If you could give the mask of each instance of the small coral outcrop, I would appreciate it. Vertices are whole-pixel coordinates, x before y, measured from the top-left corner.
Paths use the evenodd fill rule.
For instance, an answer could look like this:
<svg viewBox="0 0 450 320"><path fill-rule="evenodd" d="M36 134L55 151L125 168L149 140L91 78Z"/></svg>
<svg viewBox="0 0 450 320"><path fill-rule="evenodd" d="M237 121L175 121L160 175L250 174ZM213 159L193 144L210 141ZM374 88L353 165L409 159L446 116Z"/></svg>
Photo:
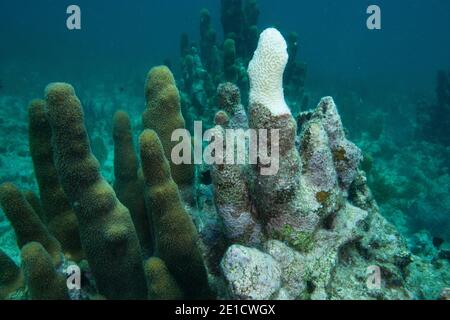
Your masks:
<svg viewBox="0 0 450 320"><path fill-rule="evenodd" d="M275 298L281 286L281 270L277 262L269 255L254 248L250 248L237 245L233 245L226 252L222 260L221 267L233 298L244 300L269 300Z"/></svg>
<svg viewBox="0 0 450 320"><path fill-rule="evenodd" d="M232 83L227 82L219 85L217 89L217 96L218 104L221 110L226 112L230 116L229 122L226 127L234 129L244 129L248 128L248 121L244 106L241 102L241 95L240 91L238 87Z"/></svg>
<svg viewBox="0 0 450 320"><path fill-rule="evenodd" d="M362 152L347 139L336 105L331 97L322 98L316 109L299 114L298 127L284 98L283 85L283 73L288 59L287 46L282 36L276 29L271 28L262 32L256 52L249 66L250 88L249 111L249 127L253 129L267 129L272 131L267 140L271 152L279 152L279 170L270 175L261 174L262 163L248 166L223 164L213 166L211 174L217 211L222 218L229 241L237 243L228 249L221 262L221 270L228 288L225 296L238 299L312 299L316 300L357 298L372 299L411 299L402 270L410 263L410 256L405 244L399 235L381 216L361 171L357 169L362 159ZM250 211L253 225L259 225L259 244L233 236L243 234L242 229L248 225L248 220L240 221L244 213ZM388 275L379 289L372 289L366 285L367 269L375 266ZM219 98L227 112L233 113L232 105L237 105L236 100L222 94ZM216 126L217 137L227 143L223 127ZM357 278L352 276L352 272L358 272Z"/></svg>

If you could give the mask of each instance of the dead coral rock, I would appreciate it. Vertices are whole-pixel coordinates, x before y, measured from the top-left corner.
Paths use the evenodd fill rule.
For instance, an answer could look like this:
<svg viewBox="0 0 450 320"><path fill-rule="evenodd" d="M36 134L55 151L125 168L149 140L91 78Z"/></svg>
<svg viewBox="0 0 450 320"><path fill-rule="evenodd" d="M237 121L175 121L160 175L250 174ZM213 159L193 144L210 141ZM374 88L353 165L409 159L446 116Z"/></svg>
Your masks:
<svg viewBox="0 0 450 320"><path fill-rule="evenodd" d="M357 169L359 164L362 160L362 152L355 144L346 139L345 131L339 113L332 97L324 97L320 102L314 113L313 117L320 119L327 133L329 139L331 151L332 151L336 169L342 189L346 191L354 180L357 174Z"/></svg>
<svg viewBox="0 0 450 320"><path fill-rule="evenodd" d="M228 284L230 294L232 299L255 300L267 300L275 297L281 287L281 270L278 263L269 255L262 252L254 248L250 248L239 245L234 245L229 248L224 257L221 264L222 271Z"/></svg>

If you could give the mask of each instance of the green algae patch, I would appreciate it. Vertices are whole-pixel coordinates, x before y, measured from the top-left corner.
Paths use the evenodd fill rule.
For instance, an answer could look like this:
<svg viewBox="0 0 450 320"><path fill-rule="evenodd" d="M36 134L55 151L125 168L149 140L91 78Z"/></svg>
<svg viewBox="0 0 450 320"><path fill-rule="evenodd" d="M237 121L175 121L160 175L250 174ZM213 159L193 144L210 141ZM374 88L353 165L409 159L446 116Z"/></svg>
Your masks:
<svg viewBox="0 0 450 320"><path fill-rule="evenodd" d="M298 252L305 253L309 252L313 248L314 242L314 237L313 233L302 231L296 231L292 226L286 225L276 236L279 240L283 241Z"/></svg>

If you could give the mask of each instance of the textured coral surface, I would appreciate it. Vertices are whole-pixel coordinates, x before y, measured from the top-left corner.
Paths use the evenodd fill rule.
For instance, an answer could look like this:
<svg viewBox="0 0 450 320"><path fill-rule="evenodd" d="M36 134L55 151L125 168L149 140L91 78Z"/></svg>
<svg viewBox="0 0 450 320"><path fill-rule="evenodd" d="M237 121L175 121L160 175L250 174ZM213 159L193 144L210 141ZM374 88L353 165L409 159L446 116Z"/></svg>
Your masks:
<svg viewBox="0 0 450 320"><path fill-rule="evenodd" d="M296 33L284 34L274 28L258 30L259 7L256 1L222 0L220 13L224 39L219 39L209 10L201 10L199 44L192 43L186 33L180 39L180 73L168 63L153 68L132 87L138 87L138 94L120 93L112 100L110 89L97 83L91 89L95 97L66 83L55 83L32 91L34 96L0 95L0 205L0 299L248 299L252 300L419 299L440 299L444 288L450 286L450 220L448 123L450 76L445 72L438 72L435 102L421 105L434 110L425 116L420 107L414 124L415 140L407 144L399 143L394 134L387 130L390 115L368 111L374 102L366 102L354 92L346 95L331 89L330 96L320 98L324 92L305 91L306 64L297 59L300 47ZM178 143L170 138L174 130L187 128L192 132L194 121L199 121L227 147L235 142L226 134L229 129L272 129L267 137L272 155L279 154L276 172L263 174L268 165L258 156L256 163L228 164L224 154L219 164L175 165L171 158L172 148ZM72 269L81 270L82 288L68 290L66 279ZM243 138L244 150L233 149L233 154L249 152L251 139ZM395 97L390 103L397 105L412 102ZM399 125L392 125L391 131L399 131ZM431 128L440 131L433 136Z"/></svg>

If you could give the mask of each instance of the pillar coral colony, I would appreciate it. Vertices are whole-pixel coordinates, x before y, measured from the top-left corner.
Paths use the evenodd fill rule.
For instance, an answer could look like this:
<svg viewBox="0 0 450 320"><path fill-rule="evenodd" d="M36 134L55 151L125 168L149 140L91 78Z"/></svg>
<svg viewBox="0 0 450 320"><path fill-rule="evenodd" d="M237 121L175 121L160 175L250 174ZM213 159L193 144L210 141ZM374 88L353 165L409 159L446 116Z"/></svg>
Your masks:
<svg viewBox="0 0 450 320"><path fill-rule="evenodd" d="M279 169L279 129L223 129L218 126L207 130L203 133L202 121L194 121L194 147L192 156L192 137L190 132L186 129L178 129L173 132L171 138L172 142L179 142L173 148L171 152L171 159L173 163L177 165L184 164L193 164L222 165L242 165L246 164L255 165L260 165L260 175L276 175ZM203 142L209 142L204 149Z"/></svg>

